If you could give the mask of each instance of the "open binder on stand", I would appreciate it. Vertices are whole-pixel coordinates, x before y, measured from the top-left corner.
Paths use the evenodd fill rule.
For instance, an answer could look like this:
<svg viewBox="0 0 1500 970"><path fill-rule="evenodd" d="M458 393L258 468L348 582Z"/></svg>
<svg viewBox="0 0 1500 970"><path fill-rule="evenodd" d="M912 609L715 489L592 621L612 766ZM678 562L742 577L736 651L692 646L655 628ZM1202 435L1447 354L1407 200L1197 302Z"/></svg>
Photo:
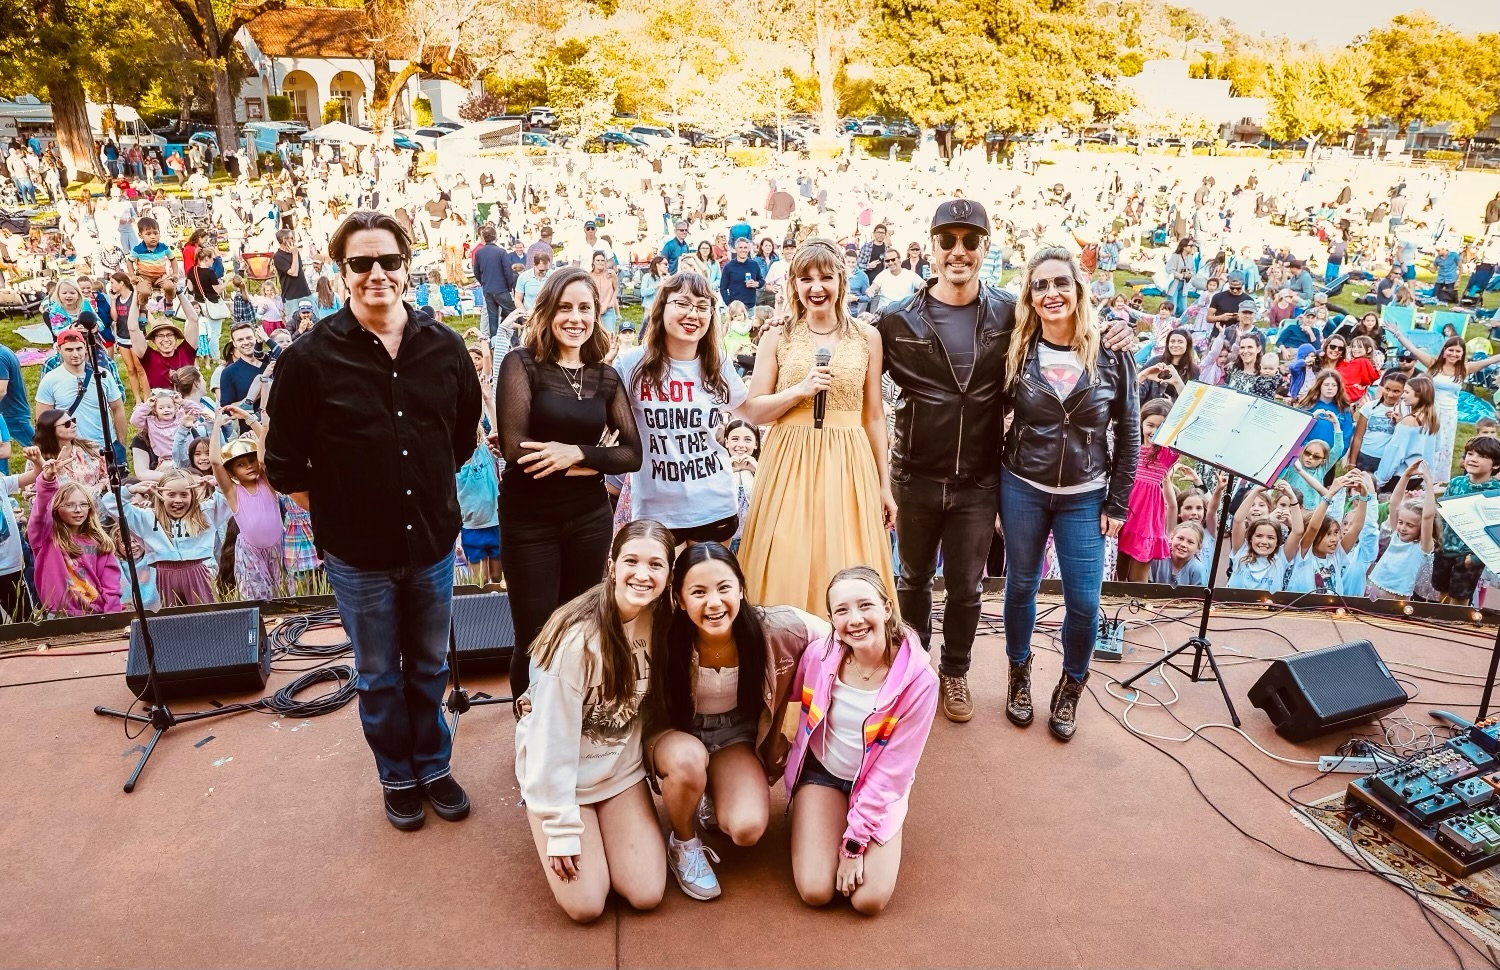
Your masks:
<svg viewBox="0 0 1500 970"><path fill-rule="evenodd" d="M1483 493L1475 493L1448 499L1439 499L1438 512L1444 521L1464 542L1472 553L1481 560L1490 571L1500 574L1500 496ZM1496 638L1492 650L1477 720L1482 721L1488 716L1498 668L1500 668L1500 625L1497 625ZM1482 614L1475 614L1475 620L1482 619Z"/></svg>
<svg viewBox="0 0 1500 970"><path fill-rule="evenodd" d="M1170 666L1197 682L1210 679L1217 681L1235 727L1241 723L1221 676L1207 634L1215 590L1214 585L1224 547L1230 500L1237 476L1270 488L1299 452L1315 421L1313 416L1277 402L1228 388L1190 381L1152 439L1155 445L1169 448L1228 473L1232 477L1220 502L1214 547L1197 635L1123 682L1126 688L1162 666ZM1189 671L1175 665L1177 656L1192 649L1193 665ZM1205 659L1213 673L1211 677L1202 676Z"/></svg>

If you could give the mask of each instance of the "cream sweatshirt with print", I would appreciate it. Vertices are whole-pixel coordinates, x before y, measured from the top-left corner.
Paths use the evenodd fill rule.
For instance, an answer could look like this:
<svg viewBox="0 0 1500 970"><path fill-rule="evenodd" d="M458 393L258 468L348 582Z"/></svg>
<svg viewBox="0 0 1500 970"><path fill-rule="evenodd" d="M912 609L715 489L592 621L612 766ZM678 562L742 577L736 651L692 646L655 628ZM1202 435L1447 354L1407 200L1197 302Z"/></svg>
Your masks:
<svg viewBox="0 0 1500 970"><path fill-rule="evenodd" d="M602 672L597 635L593 630L572 630L560 646L548 670L534 670L528 692L532 710L518 722L516 732L516 777L528 810L539 818L547 841L547 856L579 856L583 826L580 806L598 803L620 794L644 778L640 708L650 679L649 620L643 616L638 624L626 625L626 636L631 645L634 692L624 703L601 702ZM585 683L585 656L592 660L592 677Z"/></svg>

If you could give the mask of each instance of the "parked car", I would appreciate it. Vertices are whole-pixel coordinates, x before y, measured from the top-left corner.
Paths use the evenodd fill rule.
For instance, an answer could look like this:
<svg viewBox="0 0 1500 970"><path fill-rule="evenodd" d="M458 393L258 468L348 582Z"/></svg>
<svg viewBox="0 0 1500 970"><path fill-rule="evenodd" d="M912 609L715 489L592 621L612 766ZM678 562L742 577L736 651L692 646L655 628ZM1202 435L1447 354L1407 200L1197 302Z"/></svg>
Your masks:
<svg viewBox="0 0 1500 970"><path fill-rule="evenodd" d="M548 106L535 106L526 114L526 122L528 127L553 127L556 123L556 115L554 110Z"/></svg>
<svg viewBox="0 0 1500 970"><path fill-rule="evenodd" d="M804 151L807 147L806 138L797 132L783 127L781 131L780 144L783 148L795 151ZM778 138L777 129L773 126L758 126L752 130L764 139L764 144L769 147L774 147L778 145Z"/></svg>
<svg viewBox="0 0 1500 970"><path fill-rule="evenodd" d="M450 133L449 129L434 126L410 130L397 129L397 134L401 134L420 145L423 150L436 151L436 142L441 138Z"/></svg>
<svg viewBox="0 0 1500 970"><path fill-rule="evenodd" d="M887 133L885 118L878 116L870 116L859 120L856 134L869 137L884 137Z"/></svg>
<svg viewBox="0 0 1500 970"><path fill-rule="evenodd" d="M893 122L887 126L887 133L892 136L910 138L918 137L920 134L920 129L912 122L905 120L902 120Z"/></svg>
<svg viewBox="0 0 1500 970"><path fill-rule="evenodd" d="M627 148L642 149L648 147L646 142L628 133L617 131L607 131L590 139L585 145L585 151L599 151L622 150Z"/></svg>
<svg viewBox="0 0 1500 970"><path fill-rule="evenodd" d="M523 145L529 147L550 148L555 147L554 142L545 135L535 132L527 132L523 134Z"/></svg>
<svg viewBox="0 0 1500 970"><path fill-rule="evenodd" d="M450 132L459 131L464 127L461 123L444 121L440 122L435 122L431 127L444 129Z"/></svg>
<svg viewBox="0 0 1500 970"><path fill-rule="evenodd" d="M626 130L629 134L651 146L657 148L672 146L686 147L690 144L688 140L677 135L669 128L644 124L637 124Z"/></svg>

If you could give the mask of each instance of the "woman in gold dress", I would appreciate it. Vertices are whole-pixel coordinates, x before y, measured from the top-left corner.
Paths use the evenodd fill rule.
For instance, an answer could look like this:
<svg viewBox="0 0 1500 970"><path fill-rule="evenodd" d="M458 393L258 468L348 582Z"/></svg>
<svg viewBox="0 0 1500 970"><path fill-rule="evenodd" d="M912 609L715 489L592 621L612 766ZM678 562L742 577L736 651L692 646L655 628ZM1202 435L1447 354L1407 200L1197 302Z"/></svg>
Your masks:
<svg viewBox="0 0 1500 970"><path fill-rule="evenodd" d="M846 311L847 278L842 251L826 240L810 239L794 254L788 271L790 317L784 327L769 329L759 344L748 399L738 413L758 425L772 424L764 445L739 552L749 601L793 606L827 617L824 591L835 572L852 565L870 565L894 588L889 529L894 525L896 508L889 482L887 428L881 392L882 344L876 329L853 320ZM814 398L826 391L825 415L821 429L814 424ZM829 351L829 365L815 366L822 350Z"/></svg>

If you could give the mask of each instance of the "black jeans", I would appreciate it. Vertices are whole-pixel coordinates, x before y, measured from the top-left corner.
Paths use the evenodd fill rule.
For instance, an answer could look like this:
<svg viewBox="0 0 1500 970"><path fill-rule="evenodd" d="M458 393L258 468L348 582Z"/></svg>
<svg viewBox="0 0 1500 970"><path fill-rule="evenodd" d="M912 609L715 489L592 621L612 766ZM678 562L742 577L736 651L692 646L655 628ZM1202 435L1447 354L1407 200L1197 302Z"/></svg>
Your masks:
<svg viewBox="0 0 1500 970"><path fill-rule="evenodd" d="M515 310L514 301L509 293L491 293L487 292L484 294L486 310L484 325L486 338L493 337L497 332L501 322Z"/></svg>
<svg viewBox="0 0 1500 970"><path fill-rule="evenodd" d="M925 648L930 644L933 583L941 547L946 592L939 671L944 676L963 676L968 672L980 610L981 583L991 545L998 506L998 489L969 484L952 485L893 472L893 492L898 506L897 535L900 569L897 581L897 596L903 619L917 631Z"/></svg>
<svg viewBox="0 0 1500 970"><path fill-rule="evenodd" d="M613 535L613 519L609 503L604 501L594 510L562 519L506 508L503 501L500 512L501 556L512 612L516 644L509 673L513 697L519 697L529 686L530 646L555 609L602 581Z"/></svg>

